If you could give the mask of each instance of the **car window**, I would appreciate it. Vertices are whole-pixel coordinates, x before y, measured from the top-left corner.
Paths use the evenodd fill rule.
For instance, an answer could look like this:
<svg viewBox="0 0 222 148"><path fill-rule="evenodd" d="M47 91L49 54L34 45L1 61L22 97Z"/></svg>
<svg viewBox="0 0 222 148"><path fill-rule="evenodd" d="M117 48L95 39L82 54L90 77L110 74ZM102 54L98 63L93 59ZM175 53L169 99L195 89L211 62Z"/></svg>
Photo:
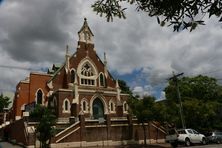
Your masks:
<svg viewBox="0 0 222 148"><path fill-rule="evenodd" d="M193 134L192 130L187 130L188 133Z"/></svg>
<svg viewBox="0 0 222 148"><path fill-rule="evenodd" d="M185 130L178 130L178 134L186 134Z"/></svg>
<svg viewBox="0 0 222 148"><path fill-rule="evenodd" d="M197 131L193 130L194 135L195 134L199 134Z"/></svg>

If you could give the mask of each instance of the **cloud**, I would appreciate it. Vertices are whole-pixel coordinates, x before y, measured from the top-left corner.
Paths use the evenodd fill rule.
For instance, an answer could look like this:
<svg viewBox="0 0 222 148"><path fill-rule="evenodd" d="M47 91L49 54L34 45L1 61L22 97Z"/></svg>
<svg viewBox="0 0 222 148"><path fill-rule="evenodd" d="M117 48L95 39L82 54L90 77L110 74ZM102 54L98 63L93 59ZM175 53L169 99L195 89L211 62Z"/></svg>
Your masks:
<svg viewBox="0 0 222 148"><path fill-rule="evenodd" d="M0 29L3 35L0 40L1 46L11 57L12 59L20 61L40 62L41 61L58 61L62 60L59 53L63 52L66 42L70 41L68 32L65 28L69 26L69 23L66 24L66 22L70 22L70 13L76 14L75 11L77 9L71 9L68 2L63 1L59 0L41 0L39 1L35 0L23 1L25 0L19 1L8 1L3 4L0 10L0 19L2 23L0 25ZM60 60L54 60L58 58Z"/></svg>
<svg viewBox="0 0 222 148"><path fill-rule="evenodd" d="M132 74L135 70L141 72L133 77L136 79L131 82L133 88L137 86L143 91L147 91L145 86L151 86L154 94L156 87L166 87L167 78L172 77L172 70L176 73L184 72L185 75L190 76L204 73L221 79L222 71L222 55L221 44L222 32L221 25L216 22L217 19L206 20L208 25L199 27L191 33L187 30L178 33L173 31L171 27L160 27L157 23L155 18L150 18L144 13L135 11L135 7L130 7L127 11L127 19L123 20L115 19L114 22L106 22L106 19L98 16L92 11L91 5L94 1L70 0L12 0L1 3L0 16L0 56L2 57L0 60L2 64L28 67L45 67L49 66L53 63L61 63L64 61L65 49L66 44L70 44L70 50L73 54L76 50L78 37L77 33L82 25L84 16L88 18L88 23L95 36L95 47L98 54L102 60L104 51L107 53L108 67L111 71L117 72L120 75ZM16 83L28 75L26 71L21 71L16 74L7 69L0 69L4 71L0 78L0 82L8 85L7 87L11 88L15 87Z"/></svg>
<svg viewBox="0 0 222 148"><path fill-rule="evenodd" d="M143 96L154 96L155 92L155 91L152 86L148 85L144 85L146 86L135 86L132 91L135 95L139 95L142 99Z"/></svg>

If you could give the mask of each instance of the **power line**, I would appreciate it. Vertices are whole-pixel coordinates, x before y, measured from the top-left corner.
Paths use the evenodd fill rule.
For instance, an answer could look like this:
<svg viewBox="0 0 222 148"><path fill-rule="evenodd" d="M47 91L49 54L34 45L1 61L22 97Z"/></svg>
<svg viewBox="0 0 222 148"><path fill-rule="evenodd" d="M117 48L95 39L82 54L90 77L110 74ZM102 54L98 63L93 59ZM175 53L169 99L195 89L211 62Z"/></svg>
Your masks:
<svg viewBox="0 0 222 148"><path fill-rule="evenodd" d="M44 71L40 69L29 68L16 66L2 65L0 65L0 68L13 69L23 70L28 71Z"/></svg>

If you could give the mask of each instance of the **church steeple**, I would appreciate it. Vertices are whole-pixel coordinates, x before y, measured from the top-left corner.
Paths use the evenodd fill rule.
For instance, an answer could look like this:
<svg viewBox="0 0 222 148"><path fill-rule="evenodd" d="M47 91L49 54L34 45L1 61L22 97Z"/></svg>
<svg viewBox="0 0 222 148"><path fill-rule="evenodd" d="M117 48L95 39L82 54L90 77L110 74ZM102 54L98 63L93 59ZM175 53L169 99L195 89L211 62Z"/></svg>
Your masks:
<svg viewBox="0 0 222 148"><path fill-rule="evenodd" d="M66 57L65 66L66 73L68 73L68 71L70 66L69 61L70 57L69 52L69 46L67 44L66 48L66 52L65 59Z"/></svg>
<svg viewBox="0 0 222 148"><path fill-rule="evenodd" d="M78 33L79 37L79 41L88 43L95 44L93 42L93 38L94 36L91 30L88 25L87 20L88 19L84 18L84 22L83 25Z"/></svg>

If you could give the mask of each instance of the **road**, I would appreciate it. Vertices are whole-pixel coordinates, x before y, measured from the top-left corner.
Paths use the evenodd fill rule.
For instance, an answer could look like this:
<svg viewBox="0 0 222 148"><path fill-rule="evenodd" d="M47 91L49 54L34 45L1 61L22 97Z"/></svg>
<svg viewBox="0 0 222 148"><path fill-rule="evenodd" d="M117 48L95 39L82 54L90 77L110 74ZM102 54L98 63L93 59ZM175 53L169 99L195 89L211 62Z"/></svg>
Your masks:
<svg viewBox="0 0 222 148"><path fill-rule="evenodd" d="M207 145L197 145L189 147L190 148L222 148L222 144L211 144ZM178 147L181 148L186 148L188 147L180 146Z"/></svg>
<svg viewBox="0 0 222 148"><path fill-rule="evenodd" d="M21 146L10 144L12 143L6 142L0 142L0 148L23 148Z"/></svg>

